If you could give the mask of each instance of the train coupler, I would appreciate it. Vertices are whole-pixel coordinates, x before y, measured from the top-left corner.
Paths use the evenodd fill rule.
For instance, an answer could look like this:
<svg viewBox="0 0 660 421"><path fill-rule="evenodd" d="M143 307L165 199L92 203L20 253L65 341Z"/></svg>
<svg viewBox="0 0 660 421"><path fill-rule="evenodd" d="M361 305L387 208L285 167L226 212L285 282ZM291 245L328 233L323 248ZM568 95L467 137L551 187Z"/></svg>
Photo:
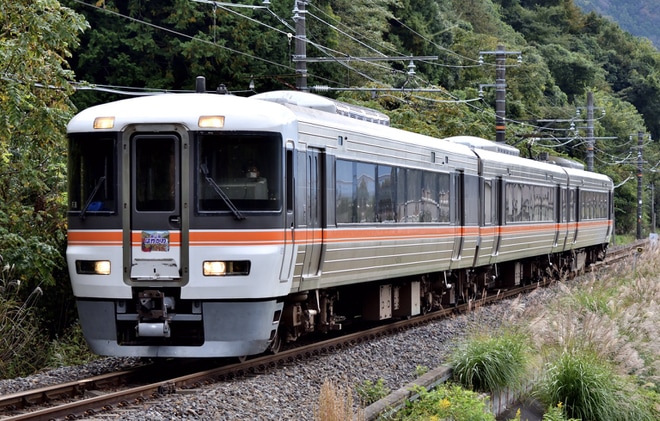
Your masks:
<svg viewBox="0 0 660 421"><path fill-rule="evenodd" d="M138 322L136 326L136 333L138 337L162 337L169 338L171 332L169 322L170 318L168 314L168 309L174 309L174 298L166 296L163 292L156 290L146 290L138 293Z"/></svg>

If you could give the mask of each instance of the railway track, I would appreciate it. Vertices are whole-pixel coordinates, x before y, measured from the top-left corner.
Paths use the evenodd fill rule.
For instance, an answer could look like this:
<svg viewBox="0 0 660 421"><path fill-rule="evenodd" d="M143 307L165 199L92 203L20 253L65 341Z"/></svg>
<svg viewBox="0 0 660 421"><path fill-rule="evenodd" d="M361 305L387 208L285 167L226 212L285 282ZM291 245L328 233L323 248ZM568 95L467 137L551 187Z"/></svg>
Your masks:
<svg viewBox="0 0 660 421"><path fill-rule="evenodd" d="M353 346L385 335L389 335L458 312L469 311L471 306L482 305L517 295L526 291L547 285L553 281L546 281L504 291L481 299L476 302L446 309L416 317L296 348L282 351L275 355L260 356L240 363L233 363L213 361L193 362L186 364L175 364L171 361L142 366L131 370L105 374L63 384L19 392L0 397L0 420L43 420L76 419L141 404L146 401L156 400L165 395L191 390L216 382L263 373ZM597 266L611 264L641 252L646 242L639 242L632 245L611 250L606 260Z"/></svg>

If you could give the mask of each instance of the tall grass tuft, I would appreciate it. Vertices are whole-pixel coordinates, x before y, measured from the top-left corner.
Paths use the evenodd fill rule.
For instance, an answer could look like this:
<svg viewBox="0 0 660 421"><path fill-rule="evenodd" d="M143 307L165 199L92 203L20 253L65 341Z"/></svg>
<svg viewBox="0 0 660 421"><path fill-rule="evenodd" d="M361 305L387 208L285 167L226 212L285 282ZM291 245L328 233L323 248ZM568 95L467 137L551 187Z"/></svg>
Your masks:
<svg viewBox="0 0 660 421"><path fill-rule="evenodd" d="M658 419L651 401L644 396L639 394L636 389L625 377L619 376L608 362L600 360L597 355L587 352L578 353L574 352L565 352L554 361L548 363L540 384L538 395L544 402L560 402L567 416L587 421L609 420L614 421L624 420L649 421Z"/></svg>
<svg viewBox="0 0 660 421"><path fill-rule="evenodd" d="M354 404L352 390L348 387L345 388L341 387L331 380L325 379L320 391L318 405L315 411L315 420L320 421L342 421L351 420L360 421L364 420L364 413L359 408L355 413L353 408Z"/></svg>
<svg viewBox="0 0 660 421"><path fill-rule="evenodd" d="M0 272L0 378L11 378L33 373L38 368L43 367L47 357L47 349L42 345L48 341L40 331L38 320L35 314L34 304L42 294L41 288L36 288L27 295L27 299L21 299L21 281L14 278L14 266L5 263ZM4 263L0 255L0 266Z"/></svg>
<svg viewBox="0 0 660 421"><path fill-rule="evenodd" d="M450 364L453 369L453 379L468 389L485 392L496 392L508 387L515 388L519 387L526 372L530 360L529 345L530 338L521 331L506 330L494 335L476 335L468 338L464 344L455 350L450 359Z"/></svg>
<svg viewBox="0 0 660 421"><path fill-rule="evenodd" d="M660 250L651 248L639 256L631 256L631 260L604 271L595 271L574 285L560 284L563 289L563 297L530 317L530 329L535 332L535 343L545 362L545 372L537 394L550 407L561 401L568 415L585 420L643 420L660 419L660 415L651 402L660 402L655 392L660 388L660 346L657 339L660 335L660 284L657 280L660 273ZM635 270L631 270L634 259Z"/></svg>

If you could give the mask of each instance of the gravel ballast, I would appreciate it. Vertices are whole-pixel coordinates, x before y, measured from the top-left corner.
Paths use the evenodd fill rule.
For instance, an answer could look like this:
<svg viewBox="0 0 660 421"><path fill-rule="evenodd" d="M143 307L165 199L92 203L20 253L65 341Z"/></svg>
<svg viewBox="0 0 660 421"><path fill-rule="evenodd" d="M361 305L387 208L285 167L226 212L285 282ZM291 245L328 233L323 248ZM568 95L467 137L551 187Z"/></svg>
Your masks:
<svg viewBox="0 0 660 421"><path fill-rule="evenodd" d="M327 379L344 388L349 387L354 390L368 379L374 383L383 378L385 388L394 391L416 379L420 367L431 369L445 364L449 354L470 329L495 329L508 320L512 312L531 311L559 293L560 289L554 286L538 289L514 301L510 300L498 304L481 307L477 311L436 321L390 336L359 344L331 355L318 356L295 365L273 369L267 373L215 383L198 389L181 391L123 409L117 409L88 418L96 420L141 420L313 420L322 384ZM116 358L104 358L82 366L59 368L23 378L0 381L0 393L5 394L83 378L125 368L138 363L138 359Z"/></svg>

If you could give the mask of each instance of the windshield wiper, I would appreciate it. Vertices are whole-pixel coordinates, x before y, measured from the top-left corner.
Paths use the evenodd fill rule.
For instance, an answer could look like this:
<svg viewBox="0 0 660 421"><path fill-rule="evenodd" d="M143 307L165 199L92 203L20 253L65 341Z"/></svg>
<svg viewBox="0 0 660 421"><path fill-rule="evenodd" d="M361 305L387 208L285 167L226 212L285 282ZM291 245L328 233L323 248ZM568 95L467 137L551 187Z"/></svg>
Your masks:
<svg viewBox="0 0 660 421"><path fill-rule="evenodd" d="M97 182L95 186L85 204L79 215L80 219L84 220L85 219L86 213L99 189L106 178L105 176L101 176Z"/></svg>
<svg viewBox="0 0 660 421"><path fill-rule="evenodd" d="M206 164L201 164L200 169L204 176L207 182L213 187L214 191L218 194L234 215L236 219L241 220L245 218L236 207L231 200L226 194L209 175L209 172Z"/></svg>

